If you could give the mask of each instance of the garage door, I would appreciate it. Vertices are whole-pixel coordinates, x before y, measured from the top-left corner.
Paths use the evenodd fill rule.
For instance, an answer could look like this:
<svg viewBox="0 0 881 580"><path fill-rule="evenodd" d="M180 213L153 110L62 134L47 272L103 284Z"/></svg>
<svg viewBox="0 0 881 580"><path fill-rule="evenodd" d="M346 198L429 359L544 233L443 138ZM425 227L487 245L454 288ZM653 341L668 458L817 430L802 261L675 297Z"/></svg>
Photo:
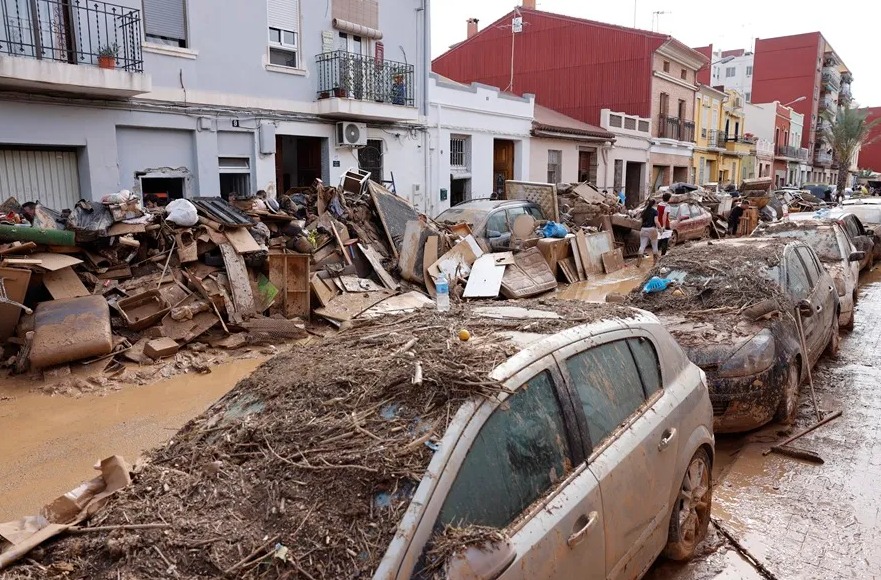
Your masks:
<svg viewBox="0 0 881 580"><path fill-rule="evenodd" d="M67 208L72 208L81 197L80 192L76 152L71 150L46 150L0 149L0 203L12 195L21 203L28 201L39 201L43 206L60 211Z"/></svg>

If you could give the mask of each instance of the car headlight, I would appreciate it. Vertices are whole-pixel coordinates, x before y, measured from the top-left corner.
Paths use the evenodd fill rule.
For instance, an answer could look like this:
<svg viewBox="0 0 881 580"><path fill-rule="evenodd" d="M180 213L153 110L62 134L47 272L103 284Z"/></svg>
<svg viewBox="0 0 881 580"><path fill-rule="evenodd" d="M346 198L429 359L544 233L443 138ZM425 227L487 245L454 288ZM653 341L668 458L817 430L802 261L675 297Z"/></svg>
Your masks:
<svg viewBox="0 0 881 580"><path fill-rule="evenodd" d="M846 289L844 281L841 276L835 276L833 280L834 285L839 296L844 296L846 293Z"/></svg>
<svg viewBox="0 0 881 580"><path fill-rule="evenodd" d="M737 347L728 360L719 367L718 376L724 378L735 378L753 375L762 372L772 365L775 357L775 347L774 338L771 332L765 329Z"/></svg>

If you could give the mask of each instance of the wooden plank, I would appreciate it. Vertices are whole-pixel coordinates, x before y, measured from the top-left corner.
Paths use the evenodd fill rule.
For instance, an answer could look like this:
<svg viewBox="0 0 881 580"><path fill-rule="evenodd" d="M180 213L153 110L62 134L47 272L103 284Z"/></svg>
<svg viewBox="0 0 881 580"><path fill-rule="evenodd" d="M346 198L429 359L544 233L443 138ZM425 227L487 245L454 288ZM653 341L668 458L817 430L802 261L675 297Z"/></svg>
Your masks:
<svg viewBox="0 0 881 580"><path fill-rule="evenodd" d="M570 284L575 283L579 281L578 277L577 272L574 265L574 260L572 257L568 257L563 260L559 261L558 264L565 277Z"/></svg>
<svg viewBox="0 0 881 580"><path fill-rule="evenodd" d="M225 228L224 233L230 245L234 248L237 253L242 254L260 251L261 247L257 243L251 235L247 228Z"/></svg>
<svg viewBox="0 0 881 580"><path fill-rule="evenodd" d="M359 243L358 247L371 266L374 270L383 286L391 290L397 290L401 287L385 269L382 265L380 256L371 248Z"/></svg>
<svg viewBox="0 0 881 580"><path fill-rule="evenodd" d="M391 192L383 186L371 181L368 185L375 210L379 216L394 256L398 257L402 246L407 222L411 220L418 220L419 215L413 207L407 201Z"/></svg>
<svg viewBox="0 0 881 580"><path fill-rule="evenodd" d="M44 269L50 271L55 271L76 265L81 264L82 260L65 254L61 254L46 252L34 253L29 256L30 259L40 260L40 266Z"/></svg>
<svg viewBox="0 0 881 580"><path fill-rule="evenodd" d="M602 266L601 259L598 264L592 258L587 243L587 239L583 230L579 229L576 233L576 237L575 237L583 270L586 275L602 273Z"/></svg>
<svg viewBox="0 0 881 580"><path fill-rule="evenodd" d="M616 248L616 249L602 254L602 259L606 274L618 271L624 268L624 263L623 252L621 248Z"/></svg>
<svg viewBox="0 0 881 580"><path fill-rule="evenodd" d="M21 303L24 301L31 275L31 271L26 269L6 268L0 268L0 279L3 283L6 290L7 297L11 300ZM19 307L11 304L0 303L0 342L4 341L13 335L22 311Z"/></svg>
<svg viewBox="0 0 881 580"><path fill-rule="evenodd" d="M269 254L269 280L279 291L281 298L280 309L282 314L287 318L301 317L308 320L311 312L310 303L310 295L311 285L309 269L309 255L273 252Z"/></svg>
<svg viewBox="0 0 881 580"><path fill-rule="evenodd" d="M107 230L108 236L119 236L129 234L137 234L146 232L146 224L127 224L120 222L116 222Z"/></svg>
<svg viewBox="0 0 881 580"><path fill-rule="evenodd" d="M587 259L586 265L589 264L589 268L585 267L588 273L599 274L603 272L602 254L611 251L615 248L613 239L610 232L599 232L585 236L586 252L582 257Z"/></svg>
<svg viewBox="0 0 881 580"><path fill-rule="evenodd" d="M341 276L337 278L343 286L343 289L347 292L363 292L380 291L385 288L377 284L372 280L368 278L360 278L356 276L348 275L346 276Z"/></svg>
<svg viewBox="0 0 881 580"><path fill-rule="evenodd" d="M403 241L398 262L398 269L405 280L416 283L424 284L423 264L425 243L431 231L422 220L409 220L406 225Z"/></svg>
<svg viewBox="0 0 881 580"><path fill-rule="evenodd" d="M227 243L219 245L230 284L231 298L236 312L240 317L252 316L255 312L255 304L253 291L247 269L243 259L235 250L232 245Z"/></svg>
<svg viewBox="0 0 881 580"><path fill-rule="evenodd" d="M90 295L80 279L71 267L67 267L57 270L48 272L43 275L43 283L54 299L72 298Z"/></svg>
<svg viewBox="0 0 881 580"><path fill-rule="evenodd" d="M311 282L312 291L318 301L322 307L327 306L332 299L340 293L336 286L328 285L317 273L312 275Z"/></svg>
<svg viewBox="0 0 881 580"><path fill-rule="evenodd" d="M346 237L348 240L348 234L347 230L343 227L339 227L331 221L331 229L336 242L338 245L345 261L347 265L352 265L352 260L346 249L344 242L347 241L343 239L340 233L340 228L346 232Z"/></svg>
<svg viewBox="0 0 881 580"><path fill-rule="evenodd" d="M586 280L587 278L581 258L581 254L577 242L577 237L570 238L569 237L572 257L572 263L569 265L573 265L575 269L573 271L577 280Z"/></svg>
<svg viewBox="0 0 881 580"><path fill-rule="evenodd" d="M315 314L322 316L329 319L341 322L350 320L381 301L394 295L394 293L388 290L384 290L380 292L350 293L342 294L334 298L326 307L315 309Z"/></svg>
<svg viewBox="0 0 881 580"><path fill-rule="evenodd" d="M468 236L457 244L450 250L429 266L429 273L436 278L443 271L451 285L455 282L456 277L467 277L470 272L471 266L483 253L474 240L473 236Z"/></svg>
<svg viewBox="0 0 881 580"><path fill-rule="evenodd" d="M474 262L468 280L463 296L466 298L493 298L498 297L506 267L505 265L497 265L493 254L485 254Z"/></svg>
<svg viewBox="0 0 881 580"><path fill-rule="evenodd" d="M257 318L244 322L242 326L252 332L267 334L274 338L303 338L309 335L301 323L292 320L265 318Z"/></svg>
<svg viewBox="0 0 881 580"><path fill-rule="evenodd" d="M429 267L436 262L439 257L439 249L440 237L436 235L430 235L426 240L423 252L423 282L430 296L435 298L436 292L434 281L429 272Z"/></svg>
<svg viewBox="0 0 881 580"><path fill-rule="evenodd" d="M29 252L37 247L36 242L27 242L23 243L17 241L10 244L7 244L0 246L0 255L16 254Z"/></svg>

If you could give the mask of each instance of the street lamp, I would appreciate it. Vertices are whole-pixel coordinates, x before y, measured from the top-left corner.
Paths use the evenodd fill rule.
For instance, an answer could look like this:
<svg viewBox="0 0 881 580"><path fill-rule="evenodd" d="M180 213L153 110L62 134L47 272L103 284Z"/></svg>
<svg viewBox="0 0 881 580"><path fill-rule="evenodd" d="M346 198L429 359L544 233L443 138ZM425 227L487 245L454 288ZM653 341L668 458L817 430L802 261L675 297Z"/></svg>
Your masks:
<svg viewBox="0 0 881 580"><path fill-rule="evenodd" d="M786 107L791 105L795 103L801 102L807 99L807 97L805 96L801 96L783 105L782 106Z"/></svg>
<svg viewBox="0 0 881 580"><path fill-rule="evenodd" d="M732 61L736 57L732 56L726 56L717 61L710 63L710 66L725 64Z"/></svg>

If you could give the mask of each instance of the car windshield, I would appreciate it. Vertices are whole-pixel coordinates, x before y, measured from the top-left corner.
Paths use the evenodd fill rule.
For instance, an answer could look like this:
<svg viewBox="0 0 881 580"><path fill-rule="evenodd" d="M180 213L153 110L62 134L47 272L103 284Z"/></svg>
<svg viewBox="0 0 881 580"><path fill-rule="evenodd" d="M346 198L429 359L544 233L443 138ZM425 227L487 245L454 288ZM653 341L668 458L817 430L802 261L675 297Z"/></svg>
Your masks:
<svg viewBox="0 0 881 580"><path fill-rule="evenodd" d="M436 219L437 222L445 224L451 224L465 223L472 226L482 221L489 212L484 209L479 209L467 207L453 207L441 213Z"/></svg>
<svg viewBox="0 0 881 580"><path fill-rule="evenodd" d="M822 261L839 261L844 259L834 229L830 227L823 227L821 228L787 228L783 229L769 228L757 234L762 236L778 238L787 238L801 240L813 248Z"/></svg>

